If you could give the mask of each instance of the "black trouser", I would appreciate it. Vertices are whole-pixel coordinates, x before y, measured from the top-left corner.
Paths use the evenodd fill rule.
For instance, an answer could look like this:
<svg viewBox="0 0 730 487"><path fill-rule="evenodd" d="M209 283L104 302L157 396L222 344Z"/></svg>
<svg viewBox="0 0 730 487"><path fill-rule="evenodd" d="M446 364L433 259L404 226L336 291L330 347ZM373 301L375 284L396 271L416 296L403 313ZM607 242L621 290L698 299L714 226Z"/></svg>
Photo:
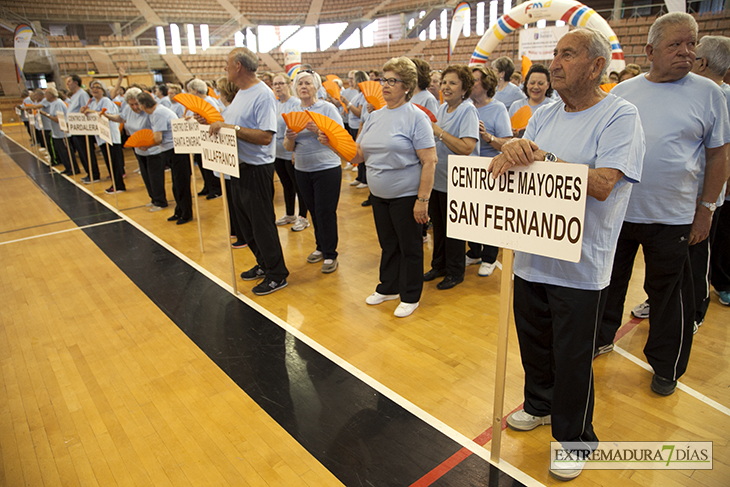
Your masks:
<svg viewBox="0 0 730 487"><path fill-rule="evenodd" d="M418 196L412 196L390 199L384 199L371 194L372 208L377 234L381 249L380 272L379 276L380 282L376 288L377 292L381 294L400 294L401 301L407 303L416 303L420 300L423 284L423 243L421 233L421 225L414 218L413 209Z"/></svg>
<svg viewBox="0 0 730 487"><path fill-rule="evenodd" d="M332 168L313 172L306 172L295 170L299 193L310 212L316 240L316 249L322 252L324 259L337 259L338 233L337 208L339 203L342 174L341 166Z"/></svg>
<svg viewBox="0 0 730 487"><path fill-rule="evenodd" d="M710 263L711 247L716 234L719 218L718 208L713 214L710 232L708 238L694 245L689 246L689 255L693 281L695 304L695 310L694 323L700 325L704 320L710 301L710 290L711 268Z"/></svg>
<svg viewBox="0 0 730 487"><path fill-rule="evenodd" d="M189 161L189 156L186 154L178 154L174 153L174 148L164 152L162 156L167 158L167 164L171 167L172 189L176 204L174 215L181 219L188 220L192 219L193 214L192 205L192 196L190 187L191 169Z"/></svg>
<svg viewBox="0 0 730 487"><path fill-rule="evenodd" d="M43 131L36 128L35 130L36 142L38 146L39 144L42 148L46 148L46 143L43 135Z"/></svg>
<svg viewBox="0 0 730 487"><path fill-rule="evenodd" d="M216 177L212 170L207 169L203 168L202 161L202 156L199 154L194 154L194 161L199 167L204 180L204 188L200 191L204 194L211 194L218 195L222 194L219 178Z"/></svg>
<svg viewBox="0 0 730 487"><path fill-rule="evenodd" d="M522 362L525 373L524 409L527 413L537 416L551 415L552 435L558 442L581 441L591 444L598 441L592 426L594 395L592 361L596 334L606 300L606 290L591 291L531 282L515 276L513 306Z"/></svg>
<svg viewBox="0 0 730 487"><path fill-rule="evenodd" d="M730 207L726 208L724 206L717 209L715 213L720 213L717 217L717 231L711 249L711 282L714 288L719 292L730 292Z"/></svg>
<svg viewBox="0 0 730 487"><path fill-rule="evenodd" d="M43 131L45 142L45 146L48 152L50 160L50 165L58 165L61 161L59 160L54 148L54 145L52 141L52 134L51 130L45 130Z"/></svg>
<svg viewBox="0 0 730 487"><path fill-rule="evenodd" d="M238 220L235 213L233 194L231 179L225 179L226 194L226 198L228 203L229 213L229 217L231 232L231 236L235 236L238 242L245 242L242 231L238 227Z"/></svg>
<svg viewBox="0 0 730 487"><path fill-rule="evenodd" d="M64 165L65 171L69 174L78 174L79 170L78 166L75 160L73 161L74 165L72 170L71 162L68 155L67 149L64 142L64 138L53 138L52 141L55 152L60 162Z"/></svg>
<svg viewBox="0 0 730 487"><path fill-rule="evenodd" d="M657 375L665 379L676 380L683 375L686 370L692 343L695 308L688 244L691 225L640 224L624 222L618 241L608 293L607 304L599 332L598 347L613 343L616 332L621 324L626 293L633 268L634 259L640 245L642 246L646 268L644 286L650 306L650 331L644 350L645 356Z"/></svg>
<svg viewBox="0 0 730 487"><path fill-rule="evenodd" d="M91 176L94 179L100 179L100 175L97 162L95 150L95 140L93 137L76 135L71 136L72 144L72 153L74 148L78 154L82 166L87 174ZM89 146L88 154L91 158L87 158L87 147L86 143L87 137L88 137ZM89 169L89 160L91 163L91 173Z"/></svg>
<svg viewBox="0 0 730 487"><path fill-rule="evenodd" d="M484 244L473 242L468 242L469 249L466 253L467 256L474 259L478 258L484 263L493 264L497 258L499 249L500 248Z"/></svg>
<svg viewBox="0 0 730 487"><path fill-rule="evenodd" d="M138 161L139 171L151 202L153 198L150 184L148 176L148 160L149 156L138 155L135 150L135 156Z"/></svg>
<svg viewBox="0 0 730 487"><path fill-rule="evenodd" d="M30 139L32 140L33 137L31 132L30 125L29 121L23 121L23 123L25 126L28 133Z"/></svg>
<svg viewBox="0 0 730 487"><path fill-rule="evenodd" d="M124 158L122 144L110 144L106 143L99 147L100 149L108 169L111 167L110 171L113 175L114 180L113 183L116 187L117 190L126 190L125 182L123 178ZM111 161L109 161L107 150L107 145L109 145L109 152L111 155Z"/></svg>
<svg viewBox="0 0 730 487"><path fill-rule="evenodd" d="M433 254L431 263L431 267L438 271L445 271L447 275L457 278L463 278L465 270L465 259L464 257L465 245L464 241L446 237L446 224L448 216L447 211L447 204L448 198L446 193L437 190L433 190L430 197L429 206L429 213L433 226Z"/></svg>
<svg viewBox="0 0 730 487"><path fill-rule="evenodd" d="M165 186L165 166L168 158L161 153L160 154L150 155L146 157L146 163L143 167L141 159L140 162L140 173L146 170L146 178L145 183L149 185L147 188L153 205L160 207L168 207Z"/></svg>
<svg viewBox="0 0 730 487"><path fill-rule="evenodd" d="M296 198L299 193L296 181L294 165L291 160L276 158L274 163L276 172L282 185L286 211L286 215L294 215ZM300 195L299 200L299 216L306 218L308 209Z"/></svg>
<svg viewBox="0 0 730 487"><path fill-rule="evenodd" d="M238 224L238 228L242 231L244 239L256 258L258 264L264 271L267 278L278 282L285 279L290 273L286 267L275 221L275 216L273 204L273 181L274 167L273 163L261 165L251 165L239 160L239 178L232 178L231 187Z"/></svg>

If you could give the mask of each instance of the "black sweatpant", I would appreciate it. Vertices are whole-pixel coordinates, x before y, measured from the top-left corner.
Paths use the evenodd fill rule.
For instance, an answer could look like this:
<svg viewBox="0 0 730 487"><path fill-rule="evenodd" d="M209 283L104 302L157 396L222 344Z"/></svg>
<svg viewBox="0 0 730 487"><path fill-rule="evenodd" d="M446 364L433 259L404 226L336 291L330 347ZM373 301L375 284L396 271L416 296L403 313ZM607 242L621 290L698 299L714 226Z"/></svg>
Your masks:
<svg viewBox="0 0 730 487"><path fill-rule="evenodd" d="M446 224L448 216L447 211L447 204L448 198L446 193L432 189L429 205L429 213L433 226L433 254L431 263L431 267L438 271L445 270L447 275L459 278L463 278L465 271L465 260L464 256L465 248L465 244L463 240L452 239L446 236Z"/></svg>
<svg viewBox="0 0 730 487"><path fill-rule="evenodd" d="M299 193L295 173L294 165L292 161L279 158L276 158L274 163L276 172L278 176L283 189L283 194L285 203L286 215L294 215L295 207L295 202ZM306 204L299 195L299 216L306 218L308 211Z"/></svg>

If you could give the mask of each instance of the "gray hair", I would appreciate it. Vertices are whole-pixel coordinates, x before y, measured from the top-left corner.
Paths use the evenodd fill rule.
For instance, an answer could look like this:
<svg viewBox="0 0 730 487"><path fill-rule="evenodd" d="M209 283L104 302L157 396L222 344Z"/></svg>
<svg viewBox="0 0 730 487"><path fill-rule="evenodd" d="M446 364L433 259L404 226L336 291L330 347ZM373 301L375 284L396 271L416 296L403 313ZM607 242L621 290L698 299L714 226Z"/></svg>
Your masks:
<svg viewBox="0 0 730 487"><path fill-rule="evenodd" d="M709 70L714 74L723 77L730 67L730 38L719 36L704 36L696 48L696 57L706 59Z"/></svg>
<svg viewBox="0 0 730 487"><path fill-rule="evenodd" d="M586 46L587 52L587 56L592 60L599 58L603 58L605 62L597 83L600 84L601 79L607 74L612 57L612 51L611 44L606 36L598 30L591 28L581 27L573 30L569 33L577 33L583 36L587 42Z"/></svg>
<svg viewBox="0 0 730 487"><path fill-rule="evenodd" d="M322 85L321 78L316 72L312 72L312 73L299 70L295 76L293 83L295 91L297 86L300 79L306 76L312 76L313 80L313 84L316 90L319 90Z"/></svg>
<svg viewBox="0 0 730 487"><path fill-rule="evenodd" d="M187 88L188 92L192 92L197 93L203 95L208 95L208 86L203 80L199 79L193 79L188 83Z"/></svg>
<svg viewBox="0 0 730 487"><path fill-rule="evenodd" d="M51 86L46 88L46 93L50 93L52 96L57 98L58 96L58 91L53 87Z"/></svg>
<svg viewBox="0 0 730 487"><path fill-rule="evenodd" d="M107 90L106 86L104 82L100 80L94 80L89 83L89 89L95 85L99 85L100 86L102 90L106 92Z"/></svg>
<svg viewBox="0 0 730 487"><path fill-rule="evenodd" d="M698 25L695 19L689 14L682 12L671 12L660 17L654 22L649 30L647 43L656 46L664 38L666 29L672 26L689 26L694 32L695 36L697 36L698 30Z"/></svg>
<svg viewBox="0 0 730 487"><path fill-rule="evenodd" d="M259 60L256 54L247 48L243 47L238 47L231 51L235 61L240 63L245 69L251 72L255 72L258 68L259 64Z"/></svg>
<svg viewBox="0 0 730 487"><path fill-rule="evenodd" d="M125 102L129 104L129 101L132 99L136 100L137 94L138 96L141 92L142 94L142 90L136 87L133 87L128 89L125 93L124 98Z"/></svg>

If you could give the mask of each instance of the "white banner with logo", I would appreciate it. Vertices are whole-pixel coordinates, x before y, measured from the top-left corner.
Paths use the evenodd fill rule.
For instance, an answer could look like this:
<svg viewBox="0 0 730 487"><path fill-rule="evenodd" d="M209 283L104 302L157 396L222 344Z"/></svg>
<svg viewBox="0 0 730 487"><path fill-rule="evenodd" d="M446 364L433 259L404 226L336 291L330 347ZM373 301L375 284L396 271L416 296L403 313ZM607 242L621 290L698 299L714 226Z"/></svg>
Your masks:
<svg viewBox="0 0 730 487"><path fill-rule="evenodd" d="M519 50L520 56L526 56L532 60L552 60L555 49L560 38L569 31L569 25L558 27L554 26L542 28L519 29Z"/></svg>
<svg viewBox="0 0 730 487"><path fill-rule="evenodd" d="M487 170L492 158L450 155L448 162L447 236L452 238L486 244L578 263L581 255L587 187L588 165L571 164L536 162L529 166L517 166L495 180Z"/></svg>

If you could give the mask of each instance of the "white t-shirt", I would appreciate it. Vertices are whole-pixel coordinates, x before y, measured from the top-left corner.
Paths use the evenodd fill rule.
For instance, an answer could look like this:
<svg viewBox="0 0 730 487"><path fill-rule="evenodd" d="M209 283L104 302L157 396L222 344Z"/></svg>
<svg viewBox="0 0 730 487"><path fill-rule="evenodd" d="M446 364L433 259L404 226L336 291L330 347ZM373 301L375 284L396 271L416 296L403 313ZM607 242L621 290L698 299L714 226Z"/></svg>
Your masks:
<svg viewBox="0 0 730 487"><path fill-rule="evenodd" d="M470 155L479 156L480 152L478 114L476 109L471 101L467 99L458 105L453 112L448 113L448 103L441 104L436 114L437 118L436 124L446 132L451 135L458 138L464 138L466 137L476 139L475 147ZM456 154L448 148L444 142L439 140L434 132L434 140L436 145L438 160L435 172L433 189L443 192L447 192L448 182L447 183L448 156ZM439 135L442 132L437 131Z"/></svg>
<svg viewBox="0 0 730 487"><path fill-rule="evenodd" d="M380 198L391 199L416 195L420 186L421 166L416 150L434 147L433 131L429 117L420 109L409 103L392 110L385 107L370 114L367 121L363 125L358 141L363 152L366 164L368 185L371 193Z"/></svg>
<svg viewBox="0 0 730 487"><path fill-rule="evenodd" d="M601 290L609 285L616 245L632 189L641 178L644 153L644 139L641 121L635 106L609 93L603 100L589 109L578 112L566 112L564 103L560 100L537 111L528 124L524 137L535 142L540 149L553 153L559 158L570 163L587 164L591 169L604 168L619 169L625 177L618 181L605 201L599 201L591 196L587 197L584 222L581 260L576 263L520 252L515 255L514 274L528 281L586 290Z"/></svg>
<svg viewBox="0 0 730 487"><path fill-rule="evenodd" d="M277 125L276 107L277 101L271 89L262 82L258 82L247 89L238 91L232 102L225 111L224 118L226 123L246 128L255 129L271 132L273 136L271 142L267 145L258 145L238 139L237 144L239 160L250 165L261 165L273 163L275 158L276 133Z"/></svg>
<svg viewBox="0 0 730 487"><path fill-rule="evenodd" d="M644 171L648 176L632 193L625 219L629 222L646 224L657 223L672 225L691 224L695 215L699 173L702 169L700 156L705 147L712 148L719 147L730 141L730 124L728 117L726 101L719 86L710 80L690 73L679 81L666 83L653 83L641 75L616 85L611 93L626 99L638 108L646 138L646 154L644 162Z"/></svg>

